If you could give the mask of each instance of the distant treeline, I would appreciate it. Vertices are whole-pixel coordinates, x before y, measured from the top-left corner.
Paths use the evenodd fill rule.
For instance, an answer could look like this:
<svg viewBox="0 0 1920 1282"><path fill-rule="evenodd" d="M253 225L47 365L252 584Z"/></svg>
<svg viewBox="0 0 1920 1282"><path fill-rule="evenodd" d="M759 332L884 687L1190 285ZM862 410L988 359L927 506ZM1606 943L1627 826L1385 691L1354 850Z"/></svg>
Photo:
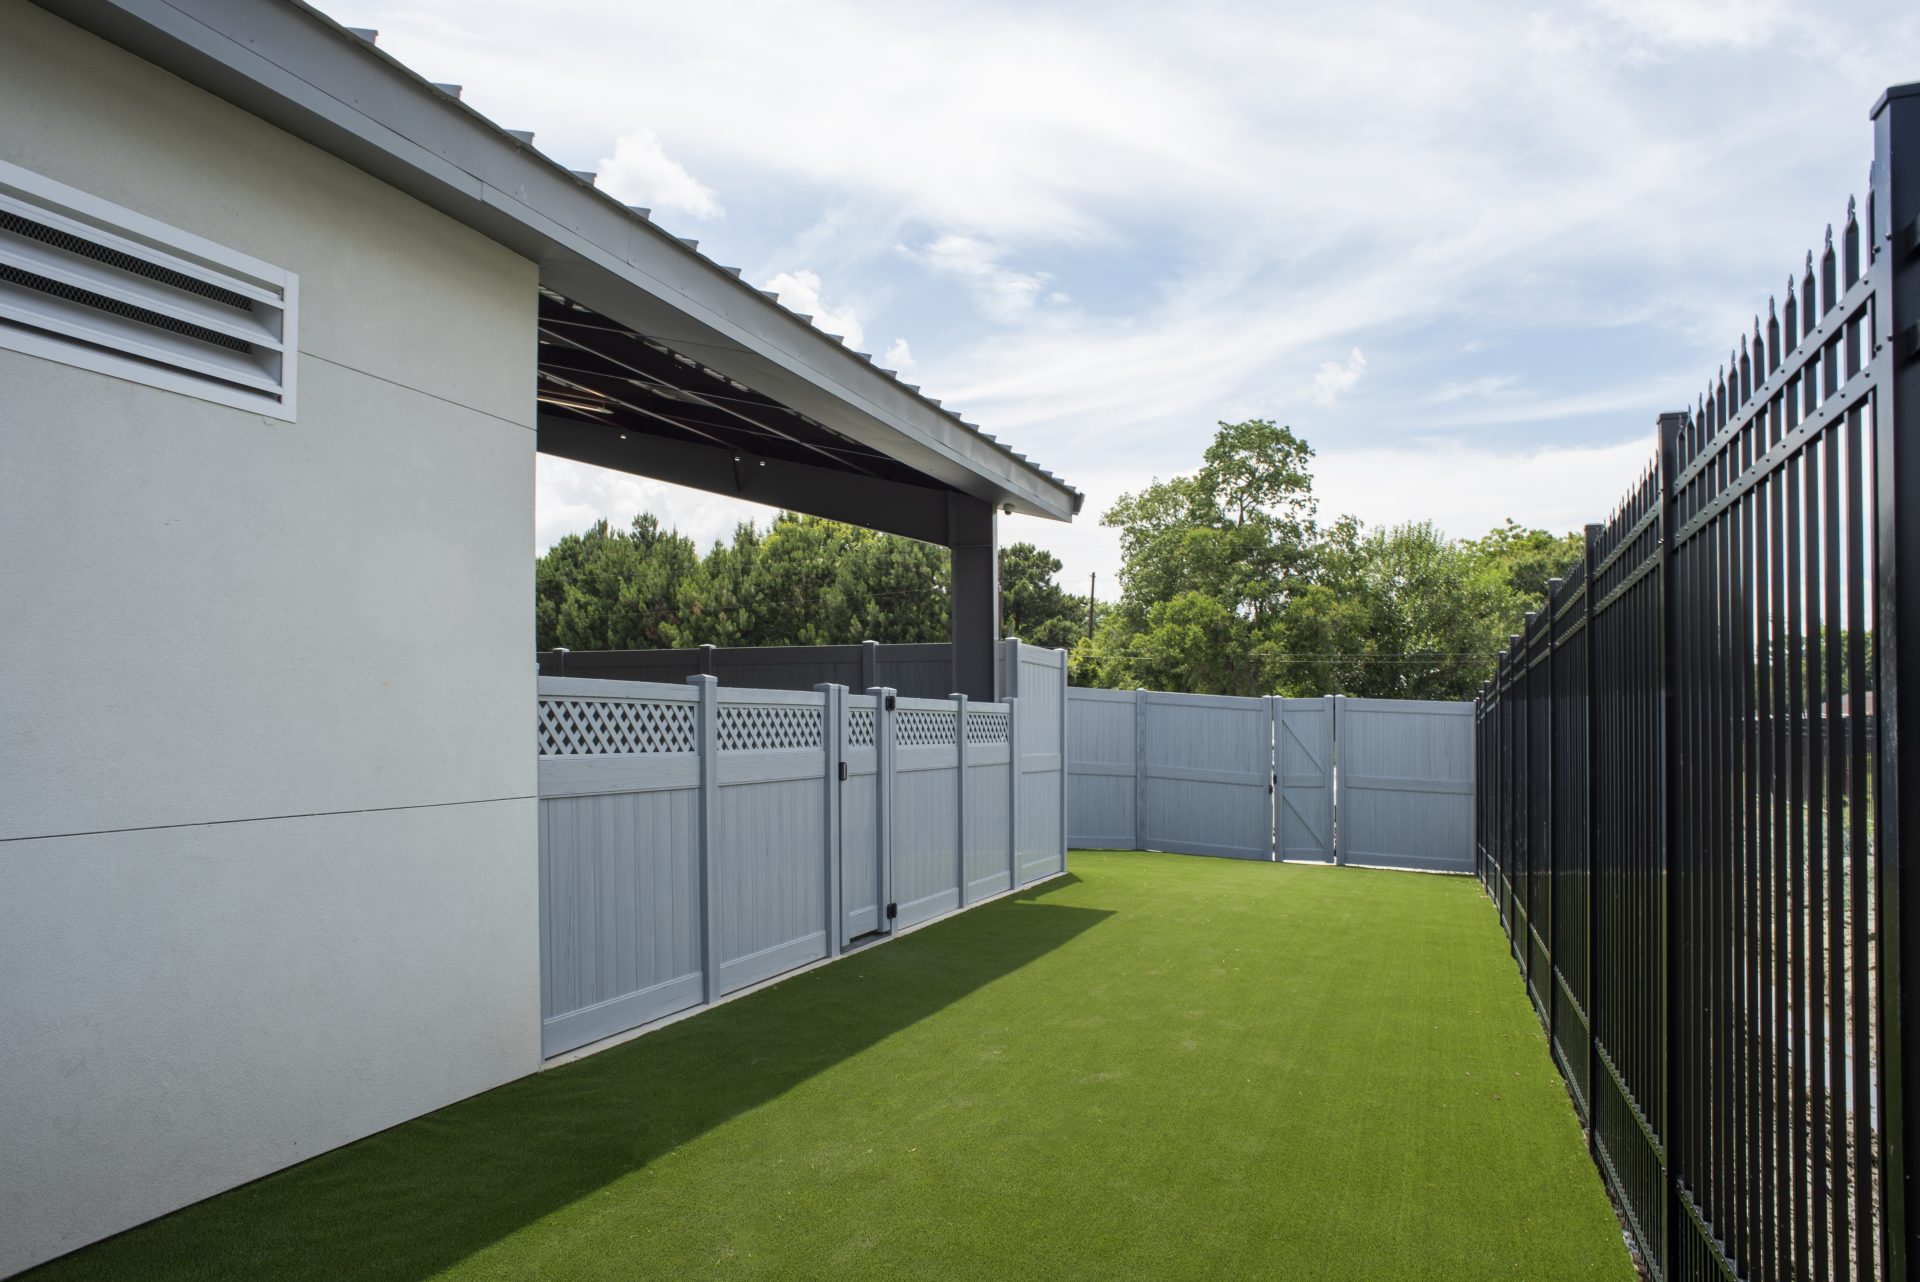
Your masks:
<svg viewBox="0 0 1920 1282"><path fill-rule="evenodd" d="M1581 536L1504 525L1477 539L1449 540L1428 521L1371 529L1352 517L1317 523L1308 444L1286 427L1256 420L1220 426L1198 470L1123 496L1102 519L1122 534L1121 596L1097 606L1090 638L1088 599L1061 588L1058 559L1028 542L1001 550L1002 631L1039 645L1069 647L1076 684L1214 693L1469 698L1492 670L1494 656L1544 596L1548 578L1565 572L1581 553ZM624 532L602 523L558 541L536 564L539 647L599 649L936 641L948 638L948 557L944 548L818 518L782 513L767 529L745 522L703 555L692 541L643 514Z"/></svg>

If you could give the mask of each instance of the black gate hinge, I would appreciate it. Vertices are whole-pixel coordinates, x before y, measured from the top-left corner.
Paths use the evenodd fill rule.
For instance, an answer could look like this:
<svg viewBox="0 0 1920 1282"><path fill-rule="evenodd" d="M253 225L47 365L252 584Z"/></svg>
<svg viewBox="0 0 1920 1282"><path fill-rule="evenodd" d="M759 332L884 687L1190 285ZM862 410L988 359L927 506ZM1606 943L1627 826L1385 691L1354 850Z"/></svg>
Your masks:
<svg viewBox="0 0 1920 1282"><path fill-rule="evenodd" d="M1895 335L1893 341L1895 363L1903 363L1920 355L1920 322L1916 322Z"/></svg>
<svg viewBox="0 0 1920 1282"><path fill-rule="evenodd" d="M841 761L838 766L838 779L841 783L849 780L849 764L845 761Z"/></svg>
<svg viewBox="0 0 1920 1282"><path fill-rule="evenodd" d="M889 903L886 907L886 917L890 920L896 919L898 914L898 907L897 903Z"/></svg>

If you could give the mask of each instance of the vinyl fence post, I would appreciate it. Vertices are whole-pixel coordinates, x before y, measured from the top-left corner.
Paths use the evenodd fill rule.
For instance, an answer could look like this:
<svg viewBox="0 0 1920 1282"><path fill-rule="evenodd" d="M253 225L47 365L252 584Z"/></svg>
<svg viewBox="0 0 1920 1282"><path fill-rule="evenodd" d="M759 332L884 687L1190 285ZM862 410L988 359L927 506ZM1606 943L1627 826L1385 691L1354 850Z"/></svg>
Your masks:
<svg viewBox="0 0 1920 1282"><path fill-rule="evenodd" d="M1346 834L1341 816L1343 804L1341 792L1342 773L1338 765L1340 749L1340 728L1344 718L1344 707L1346 696L1335 694L1332 698L1332 745L1330 753L1334 760L1333 790L1331 807L1333 831L1332 835L1334 864L1338 866L1345 866Z"/></svg>
<svg viewBox="0 0 1920 1282"><path fill-rule="evenodd" d="M823 696L825 893L827 939L826 952L828 957L838 957L842 954L841 847L843 784L842 770L845 759L845 687L836 683L824 683L814 686Z"/></svg>
<svg viewBox="0 0 1920 1282"><path fill-rule="evenodd" d="M1010 705L1009 748L1011 779L1011 790L1009 803L1011 856L1010 861L1010 887L1021 885L1021 842L1019 818L1021 786L1023 769L1017 702L1021 693L1021 643L1018 638L1010 637L999 642L998 677L1001 697Z"/></svg>
<svg viewBox="0 0 1920 1282"><path fill-rule="evenodd" d="M1009 889L1018 888L1019 882L1021 763L1020 738L1021 734L1020 701L1010 696L1004 699L1008 709L1009 787L1008 810L1008 831Z"/></svg>
<svg viewBox="0 0 1920 1282"><path fill-rule="evenodd" d="M879 666L879 643L871 639L862 641L860 653L861 675L861 687L870 691L880 684Z"/></svg>
<svg viewBox="0 0 1920 1282"><path fill-rule="evenodd" d="M1134 692L1134 710L1133 849L1147 849L1144 825L1146 814L1144 795L1146 786L1146 762L1147 690L1137 688Z"/></svg>
<svg viewBox="0 0 1920 1282"><path fill-rule="evenodd" d="M1325 857L1330 860L1334 857L1336 836L1338 827L1336 807L1338 779L1336 765L1337 737L1336 697L1331 695L1323 695L1327 727L1325 758L1323 769L1324 787L1328 807Z"/></svg>
<svg viewBox="0 0 1920 1282"><path fill-rule="evenodd" d="M1267 710L1267 738L1269 777L1269 862L1278 862L1280 857L1280 809L1279 744L1281 703L1277 696L1265 696L1263 700Z"/></svg>
<svg viewBox="0 0 1920 1282"><path fill-rule="evenodd" d="M699 648L700 674L717 676L717 646L711 643L703 643Z"/></svg>
<svg viewBox="0 0 1920 1282"><path fill-rule="evenodd" d="M950 696L955 704L956 788L956 846L957 908L964 908L967 903L967 889L966 862L968 832L967 823L968 772L967 729L969 699L965 693L957 692Z"/></svg>
<svg viewBox="0 0 1920 1282"><path fill-rule="evenodd" d="M1877 910L1882 981L1879 990L1885 1121L1886 1243L1890 1277L1903 1282L1920 1270L1920 1173L1914 1169L1920 1150L1920 1102L1910 1088L1920 1057L1920 1016L1908 1002L1920 950L1920 877L1906 875L1902 816L1920 814L1920 771L1900 770L1900 728L1903 723L1920 734L1920 672L1901 680L1902 651L1920 642L1920 524L1911 505L1920 488L1920 83L1889 89L1874 106L1875 154L1867 233L1876 298L1873 351L1893 363L1873 417L1877 564L1875 756L1875 847L1882 864ZM1867 709L1855 702L1851 715L1864 716Z"/></svg>
<svg viewBox="0 0 1920 1282"><path fill-rule="evenodd" d="M695 687L698 697L697 729L699 750L698 859L700 882L703 1000L710 1005L720 997L720 946L717 927L715 830L716 820L719 755L716 676L705 673L688 677L687 682Z"/></svg>
<svg viewBox="0 0 1920 1282"><path fill-rule="evenodd" d="M1057 692L1059 706L1058 727L1058 787L1059 807L1058 836L1058 872L1063 873L1067 871L1069 775L1067 767L1068 757L1068 708L1067 693L1069 677L1068 653L1063 647L1055 650L1058 658L1060 676Z"/></svg>
<svg viewBox="0 0 1920 1282"><path fill-rule="evenodd" d="M887 687L874 687L867 692L876 697L875 721L876 795L876 850L879 863L877 881L880 903L881 929L892 935L897 906L893 897L892 818L895 784L895 691Z"/></svg>

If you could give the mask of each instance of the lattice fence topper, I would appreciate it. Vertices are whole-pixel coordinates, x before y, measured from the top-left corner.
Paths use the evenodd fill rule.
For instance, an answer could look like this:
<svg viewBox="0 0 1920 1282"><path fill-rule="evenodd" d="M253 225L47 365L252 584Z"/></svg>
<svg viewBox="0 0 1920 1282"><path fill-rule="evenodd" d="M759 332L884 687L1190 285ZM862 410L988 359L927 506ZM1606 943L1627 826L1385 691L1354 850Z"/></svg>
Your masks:
<svg viewBox="0 0 1920 1282"><path fill-rule="evenodd" d="M814 748L822 746L823 709L818 706L782 704L723 704L718 706L718 742L722 751Z"/></svg>
<svg viewBox="0 0 1920 1282"><path fill-rule="evenodd" d="M956 727L957 717L954 711L908 709L897 712L895 743L900 747L952 745L956 743Z"/></svg>
<svg viewBox="0 0 1920 1282"><path fill-rule="evenodd" d="M588 698L541 697L538 706L538 755L543 756L693 752L697 750L696 711L691 703Z"/></svg>
<svg viewBox="0 0 1920 1282"><path fill-rule="evenodd" d="M969 708L967 720L967 742L971 744L1000 744L1008 741L1009 717L1005 711L977 711Z"/></svg>
<svg viewBox="0 0 1920 1282"><path fill-rule="evenodd" d="M850 746L871 747L876 743L876 714L873 708L851 708L848 715L848 742Z"/></svg>

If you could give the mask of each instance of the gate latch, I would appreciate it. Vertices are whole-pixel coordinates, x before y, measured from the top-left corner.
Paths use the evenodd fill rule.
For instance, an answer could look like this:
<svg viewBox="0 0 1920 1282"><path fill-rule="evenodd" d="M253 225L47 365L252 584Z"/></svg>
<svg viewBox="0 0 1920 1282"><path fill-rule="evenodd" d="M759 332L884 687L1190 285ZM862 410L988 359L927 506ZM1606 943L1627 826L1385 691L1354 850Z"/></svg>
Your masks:
<svg viewBox="0 0 1920 1282"><path fill-rule="evenodd" d="M838 780L845 783L849 778L849 764L845 761L841 761L838 765Z"/></svg>

